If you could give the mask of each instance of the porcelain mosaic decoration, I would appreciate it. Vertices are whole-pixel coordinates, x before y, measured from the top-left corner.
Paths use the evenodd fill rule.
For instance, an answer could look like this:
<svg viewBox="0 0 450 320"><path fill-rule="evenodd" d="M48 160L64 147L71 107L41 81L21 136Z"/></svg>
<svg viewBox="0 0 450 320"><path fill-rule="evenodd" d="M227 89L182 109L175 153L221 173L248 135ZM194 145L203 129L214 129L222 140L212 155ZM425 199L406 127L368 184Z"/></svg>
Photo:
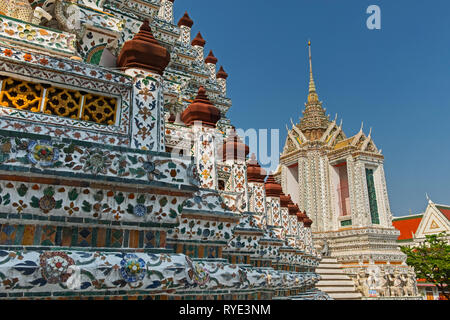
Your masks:
<svg viewBox="0 0 450 320"><path fill-rule="evenodd" d="M0 16L0 227L0 298L7 299L185 299L331 299L328 295L314 287L321 277L315 272L321 258L315 247L309 216L319 223L328 202L324 194L317 209L308 203L316 185L298 189L300 193L289 208L281 201L282 191L289 193L286 168L274 174L270 183L265 182L266 174L250 173L247 147L232 134L234 129L227 115L232 103L227 96L227 74L213 54L205 55L206 41L200 33L194 38L191 34L192 21L187 13L176 24L173 14L174 0L127 1L117 0L93 1L89 0L44 2L35 0L18 11L10 10L8 1L0 1L4 15ZM373 192L350 199L351 206L371 210L375 222L377 214L381 224L389 221L383 214L388 209L387 194L373 191L385 186L380 155L367 160L356 159L348 170L355 176L350 187L361 191L368 187ZM314 174L314 184L328 178L327 166L335 161L316 153L301 160L308 164L296 180ZM221 158L219 150L226 144L247 152L241 157ZM354 145L363 151L377 153L373 141L361 134ZM291 155L299 140L289 142L282 157L282 164L301 161ZM330 125L328 144L343 143L339 127ZM370 165L374 177L368 181L359 176ZM320 112L317 100L311 99L311 113ZM305 134L294 129L290 135L305 141ZM360 215L352 217L354 224L368 218ZM387 254L392 262L397 255L392 252ZM375 196L381 203L374 207Z"/></svg>

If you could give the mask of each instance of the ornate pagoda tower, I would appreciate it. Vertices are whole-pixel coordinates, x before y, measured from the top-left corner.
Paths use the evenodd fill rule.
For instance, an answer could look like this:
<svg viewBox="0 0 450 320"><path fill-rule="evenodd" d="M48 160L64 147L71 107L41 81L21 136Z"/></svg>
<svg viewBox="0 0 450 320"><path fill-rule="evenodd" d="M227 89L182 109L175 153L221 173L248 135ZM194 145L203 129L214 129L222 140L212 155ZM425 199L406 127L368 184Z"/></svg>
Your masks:
<svg viewBox="0 0 450 320"><path fill-rule="evenodd" d="M327 243L332 256L337 258L346 272L354 278L356 282L360 280L363 296L385 296L384 275L389 274L407 275L409 271L405 263L405 255L401 253L396 242L398 231L393 227L384 170L384 157L371 138L371 131L367 136L362 129L355 135L347 137L343 130L342 122L338 125L335 118L332 122L326 114L318 95L313 75L311 52L311 43L308 42L310 68L308 96L300 123L291 125L280 160L277 178L281 183L285 194L290 195L301 211L306 211L313 222L312 229L316 245ZM368 279L375 279L373 283L367 283Z"/></svg>

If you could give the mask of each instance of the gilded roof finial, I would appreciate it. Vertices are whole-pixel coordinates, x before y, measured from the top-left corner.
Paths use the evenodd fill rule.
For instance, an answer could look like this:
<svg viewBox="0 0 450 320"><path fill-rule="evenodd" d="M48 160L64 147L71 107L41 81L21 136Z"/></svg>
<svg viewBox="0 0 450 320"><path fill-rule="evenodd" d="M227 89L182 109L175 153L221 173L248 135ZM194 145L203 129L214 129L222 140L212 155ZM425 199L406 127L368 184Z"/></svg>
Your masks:
<svg viewBox="0 0 450 320"><path fill-rule="evenodd" d="M308 99L308 103L314 102L318 102L318 96L316 90L315 84L313 76L312 65L311 43L311 42L312 41L308 41L309 54L310 72L309 92Z"/></svg>

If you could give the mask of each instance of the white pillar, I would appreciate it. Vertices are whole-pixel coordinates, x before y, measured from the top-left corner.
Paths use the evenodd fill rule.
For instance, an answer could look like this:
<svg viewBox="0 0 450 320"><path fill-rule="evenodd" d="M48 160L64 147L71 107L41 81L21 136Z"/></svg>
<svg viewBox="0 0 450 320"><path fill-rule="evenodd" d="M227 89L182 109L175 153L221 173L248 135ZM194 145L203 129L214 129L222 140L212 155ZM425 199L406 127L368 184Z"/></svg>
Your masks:
<svg viewBox="0 0 450 320"><path fill-rule="evenodd" d="M174 0L161 0L161 5L159 11L158 16L160 19L169 23L173 23L173 4Z"/></svg>
<svg viewBox="0 0 450 320"><path fill-rule="evenodd" d="M207 57L206 56L205 62L206 66L209 71L210 75L210 80L211 82L215 82L216 80L216 65L218 60L217 59L213 54L212 49Z"/></svg>
<svg viewBox="0 0 450 320"><path fill-rule="evenodd" d="M133 96L134 96L132 108L131 135L132 136L131 147L137 149L162 152L165 151L165 132L164 127L165 123L164 119L162 82L163 80L161 75L140 69L131 68L124 71L126 74L134 78L133 87Z"/></svg>

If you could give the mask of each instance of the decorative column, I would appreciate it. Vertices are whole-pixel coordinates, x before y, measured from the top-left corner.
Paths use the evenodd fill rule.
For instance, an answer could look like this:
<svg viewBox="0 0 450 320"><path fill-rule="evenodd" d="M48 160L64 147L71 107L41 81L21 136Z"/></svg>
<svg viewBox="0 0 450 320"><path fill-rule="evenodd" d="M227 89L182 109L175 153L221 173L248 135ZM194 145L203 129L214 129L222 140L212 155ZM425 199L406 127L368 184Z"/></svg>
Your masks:
<svg viewBox="0 0 450 320"><path fill-rule="evenodd" d="M266 175L265 169L262 169L258 163L254 154L252 154L250 159L247 164L247 175L248 189L250 194L249 201L249 210L256 213L260 215L264 214L266 210L266 203L264 182Z"/></svg>
<svg viewBox="0 0 450 320"><path fill-rule="evenodd" d="M281 207L280 211L281 219L280 224L283 229L283 234L285 239L288 232L289 226L289 201L291 198L283 193L282 193L280 197L280 207Z"/></svg>
<svg viewBox="0 0 450 320"><path fill-rule="evenodd" d="M201 188L210 189L217 189L216 164L216 142L217 144L215 133L216 124L220 118L220 111L210 101L207 96L204 87L200 87L197 96L191 105L190 104L182 114L181 119L186 125L192 127L194 139L193 144L194 155L201 183Z"/></svg>
<svg viewBox="0 0 450 320"><path fill-rule="evenodd" d="M187 12L185 12L185 13L181 19L179 20L178 25L180 28L180 42L185 46L189 46L189 45L191 41L191 29L194 23L192 19L189 16Z"/></svg>
<svg viewBox="0 0 450 320"><path fill-rule="evenodd" d="M295 236L295 245L296 253L297 271L301 271L308 270L309 268L307 257L305 257L306 251L307 253L305 242L306 244L305 237L305 230L303 220L306 215L300 210L296 212L297 218L297 233Z"/></svg>
<svg viewBox="0 0 450 320"><path fill-rule="evenodd" d="M392 227L392 214L390 208L389 198L388 196L386 180L385 178L384 165L381 163L379 166L377 171L379 176L381 190L383 202L384 204L384 213L382 221L383 221L383 227L387 227L388 228Z"/></svg>
<svg viewBox="0 0 450 320"><path fill-rule="evenodd" d="M199 32L196 37L192 40L191 44L197 53L196 61L199 63L203 63L204 59L204 49L206 42L203 38L200 32Z"/></svg>
<svg viewBox="0 0 450 320"><path fill-rule="evenodd" d="M368 192L367 188L366 167L365 163L358 159L354 161L355 183L355 187L357 210L357 219L358 227L364 227L372 225L370 211L370 205Z"/></svg>
<svg viewBox="0 0 450 320"><path fill-rule="evenodd" d="M249 147L242 142L234 129L230 133L218 153L222 156L222 161L231 166L232 187L232 191L240 194L237 198L241 197L241 201L236 201L236 208L241 212L248 211L248 195L246 174L247 170L246 165L246 159L249 153Z"/></svg>
<svg viewBox="0 0 450 320"><path fill-rule="evenodd" d="M288 208L288 214L289 214L287 223L288 225L287 232L287 236L288 244L293 247L295 247L295 238L297 234L297 212L299 211L298 206L294 204L290 196L287 197L289 197Z"/></svg>
<svg viewBox="0 0 450 320"><path fill-rule="evenodd" d="M297 250L291 245L295 241L289 241L288 233L289 229L289 203L291 199L290 196L286 196L283 192L280 197L280 222L282 233L282 238L285 242L285 244L280 250L281 255L282 255L280 267L284 270L299 271L300 265L299 265L301 258L302 253Z"/></svg>
<svg viewBox="0 0 450 320"><path fill-rule="evenodd" d="M312 221L309 217L306 217L306 219L303 219L304 229L305 234L304 236L305 246L306 252L312 255L315 254L315 250L313 244L312 235L311 226L313 222Z"/></svg>
<svg viewBox="0 0 450 320"><path fill-rule="evenodd" d="M356 181L355 168L354 160L352 156L348 156L346 159L347 166L348 182L349 193L350 201L350 209L351 213L352 225L356 227L360 225L358 208L357 203L357 185ZM341 227L340 222L336 220L337 222L335 226L334 230L338 230Z"/></svg>
<svg viewBox="0 0 450 320"><path fill-rule="evenodd" d="M205 62L206 66L210 73L210 81L213 82L216 80L216 65L218 61L218 60L213 54L212 49L207 57L206 56Z"/></svg>
<svg viewBox="0 0 450 320"><path fill-rule="evenodd" d="M272 226L278 227L282 227L281 222L280 201L280 197L282 193L282 189L280 185L275 181L274 176L270 173L265 184L266 193L267 213L267 225Z"/></svg>
<svg viewBox="0 0 450 320"><path fill-rule="evenodd" d="M305 250L307 241L306 240L306 235L304 221L308 218L305 212L299 211L297 213L297 230L296 243L296 247L301 248L299 249Z"/></svg>
<svg viewBox="0 0 450 320"><path fill-rule="evenodd" d="M158 18L169 23L173 23L173 4L174 0L161 0L161 4L158 15Z"/></svg>
<svg viewBox="0 0 450 320"><path fill-rule="evenodd" d="M298 192L299 196L298 197L298 204L300 209L302 210L306 210L308 202L308 175L309 171L308 170L308 164L306 156L301 156L298 160Z"/></svg>
<svg viewBox="0 0 450 320"><path fill-rule="evenodd" d="M163 97L162 84L163 80L162 75L170 60L170 54L165 48L161 46L153 36L148 20L145 20L139 31L132 40L125 42L122 48L117 61L117 65L125 70L126 74L134 77L131 131L132 140L131 147L137 149L155 151L164 151L165 147Z"/></svg>
<svg viewBox="0 0 450 320"><path fill-rule="evenodd" d="M226 96L227 92L227 81L228 75L224 70L222 65L217 73L216 77L219 87L220 87L222 96Z"/></svg>

